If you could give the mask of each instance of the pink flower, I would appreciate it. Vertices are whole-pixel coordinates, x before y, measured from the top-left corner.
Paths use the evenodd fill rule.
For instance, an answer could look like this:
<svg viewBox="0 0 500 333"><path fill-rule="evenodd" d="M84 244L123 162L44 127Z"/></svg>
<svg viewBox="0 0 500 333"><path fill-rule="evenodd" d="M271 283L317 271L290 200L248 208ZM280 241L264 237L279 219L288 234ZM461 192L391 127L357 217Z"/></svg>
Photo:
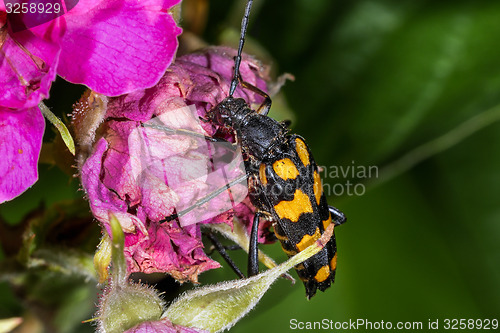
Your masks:
<svg viewBox="0 0 500 333"><path fill-rule="evenodd" d="M100 93L113 96L152 86L159 80L174 57L177 46L177 38L181 30L167 11L181 0L100 0L81 0L66 13L47 22L36 25L41 16L8 14L5 3L0 1L0 151L4 157L0 163L0 203L15 198L37 180L37 164L44 128L44 121L37 106L42 99L48 98L51 84L57 74L71 82L85 85ZM24 30L19 29L19 22L31 28Z"/></svg>
<svg viewBox="0 0 500 333"><path fill-rule="evenodd" d="M254 210L246 197L247 189L246 181L235 187L233 194L244 188L245 196L233 202L225 196L215 198L205 203L194 215L193 219L175 219L169 222L163 222L164 218L189 207L196 201L227 183L220 174L207 172L213 168L218 170L218 161L223 161L223 157L236 155L231 144L208 143L202 135L211 135L217 130L212 125L199 119L205 119L206 114L227 96L232 73L235 50L224 48L212 48L200 53L191 54L178 58L155 87L102 101L107 107L103 110L85 111L81 108L89 102L83 101L75 111L74 118L77 133L89 133L89 128L98 128L99 135L91 139L77 136L80 152L80 173L94 216L109 230L109 214L116 216L125 232L125 252L130 272L166 272L181 281L189 280L196 282L199 273L220 266L204 254L201 238L200 223L230 223L235 215L249 223ZM244 56L240 73L244 80L265 90L267 77L260 64L252 58ZM244 98L250 103L262 103L262 97L246 90L237 89L235 96ZM98 126L81 119L82 115L87 117L100 112L104 114L95 118L105 120ZM237 178L240 171L237 167L225 169L225 174L231 179ZM199 133L200 137L190 134L175 135L167 131L174 129L186 130Z"/></svg>

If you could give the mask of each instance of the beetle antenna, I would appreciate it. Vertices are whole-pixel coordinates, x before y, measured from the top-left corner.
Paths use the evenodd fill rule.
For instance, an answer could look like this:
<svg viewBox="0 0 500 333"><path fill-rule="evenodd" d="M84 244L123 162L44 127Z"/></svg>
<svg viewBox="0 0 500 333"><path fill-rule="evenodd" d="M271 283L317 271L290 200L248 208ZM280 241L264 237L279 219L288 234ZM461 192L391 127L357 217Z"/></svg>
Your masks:
<svg viewBox="0 0 500 333"><path fill-rule="evenodd" d="M246 32L247 30L250 12L253 0L247 0L244 16L242 20L240 37L237 55L235 58L234 71L233 76L230 87L229 96L232 97L237 86L240 81L240 74L239 69L242 57L241 58L242 50L244 45Z"/></svg>

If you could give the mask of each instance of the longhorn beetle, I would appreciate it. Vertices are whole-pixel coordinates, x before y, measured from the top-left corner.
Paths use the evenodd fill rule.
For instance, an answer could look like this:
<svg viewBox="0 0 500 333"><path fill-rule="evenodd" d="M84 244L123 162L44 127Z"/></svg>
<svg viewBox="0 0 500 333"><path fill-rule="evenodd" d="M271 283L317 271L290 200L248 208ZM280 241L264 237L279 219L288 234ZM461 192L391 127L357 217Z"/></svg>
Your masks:
<svg viewBox="0 0 500 333"><path fill-rule="evenodd" d="M228 96L208 113L208 119L215 125L234 131L238 143L241 147L244 157L251 201L256 208L250 239L248 266L248 275L258 274L257 238L259 221L261 217L272 221L276 237L280 240L282 248L287 255L291 256L301 251L318 239L330 223L340 225L346 221L345 215L337 209L328 205L322 186L318 168L307 145L302 137L289 133L285 125L267 116L271 105L271 99L266 93L242 80L239 70L252 1L248 0L242 22L238 51L235 59L233 76ZM315 295L317 289L324 291L334 282L337 257L335 236L333 235L327 245L318 253L295 268L306 289L306 294L309 299ZM238 84L265 97L262 105L254 112L243 98L234 98L233 95Z"/></svg>

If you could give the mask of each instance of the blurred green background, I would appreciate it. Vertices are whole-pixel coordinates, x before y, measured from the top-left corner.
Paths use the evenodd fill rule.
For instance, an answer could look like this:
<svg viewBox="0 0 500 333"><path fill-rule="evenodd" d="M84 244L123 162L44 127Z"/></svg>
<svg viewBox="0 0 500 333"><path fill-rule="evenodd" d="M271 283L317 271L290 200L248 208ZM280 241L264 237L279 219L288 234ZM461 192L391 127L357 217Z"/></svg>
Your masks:
<svg viewBox="0 0 500 333"><path fill-rule="evenodd" d="M271 116L281 119L293 119L293 131L305 137L319 165L325 166L324 183L331 203L347 214L348 223L337 229L338 267L335 286L307 301L300 280L293 286L286 280L278 280L256 308L233 328L232 332L291 332L290 321L320 321L325 318L334 322L364 319L374 322L422 322L426 331L428 320L440 320L440 331L444 331L443 319L500 319L500 28L500 1L374 0L370 1L300 0L255 0L250 22L249 38L245 51L257 53L272 64L274 73L292 73L296 78L282 89L283 95L276 98ZM185 0L183 26L210 44L235 43L245 1L213 0ZM0 213L13 224L18 223L26 212L38 206L42 198L47 204L82 195L76 182L56 168L43 166L39 183L17 200L0 207ZM68 304L56 319L78 322L92 316L94 284L90 283L80 289L70 288L67 281L62 287L74 292L78 305ZM0 283L0 317L22 315L26 304L15 300L20 290L12 290ZM200 281L206 283L234 278L229 268L202 274ZM92 332L89 324L66 324L62 332ZM286 259L278 243L264 249L280 262ZM55 106L64 115L79 94L75 92L67 102ZM356 172L371 167L371 177ZM348 186L353 192L355 184L358 194L348 195ZM342 169L349 174L331 174Z"/></svg>
<svg viewBox="0 0 500 333"><path fill-rule="evenodd" d="M500 122L500 1L462 1L382 0L360 1L304 0L256 0L250 23L250 37L270 54L277 73L289 72L295 76L295 82L287 82L283 90L294 117L293 131L305 137L315 155L317 163L335 171L335 167L378 167L378 177L324 177L325 189L345 190L342 196L331 195L328 200L347 215L349 222L337 229L338 267L335 286L307 302L300 281L292 288L287 281L278 281L255 310L234 328L233 332L290 331L290 320L317 321L327 318L336 321L364 319L375 321L422 321L427 328L428 320L451 318L500 318ZM236 4L226 13L227 1L210 1L213 8L207 25L214 37L228 22L237 28L241 19L233 13L241 12L243 4ZM365 186L364 195L346 195L348 182ZM278 245L273 256L280 257Z"/></svg>

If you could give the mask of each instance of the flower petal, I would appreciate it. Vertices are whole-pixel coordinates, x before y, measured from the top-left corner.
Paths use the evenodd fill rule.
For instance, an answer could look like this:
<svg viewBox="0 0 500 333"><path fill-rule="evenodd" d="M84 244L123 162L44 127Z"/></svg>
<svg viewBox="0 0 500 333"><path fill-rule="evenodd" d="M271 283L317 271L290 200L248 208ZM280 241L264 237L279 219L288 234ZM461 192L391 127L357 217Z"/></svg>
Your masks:
<svg viewBox="0 0 500 333"><path fill-rule="evenodd" d="M234 63L234 58L237 54L236 50L226 47L212 47L203 51L185 55L178 59L177 63L190 73L195 79L196 84L190 93L189 99L195 101L213 101L212 107L219 103L222 99L228 96L229 92L229 84L232 78ZM244 54L242 56L243 61L240 66L240 72L242 80L264 91L268 91L266 81L270 81L268 68L264 66L257 60L248 55ZM236 90L234 96L243 98L250 104L259 104L263 102L263 96L242 88L240 84ZM219 84L214 84L214 80Z"/></svg>
<svg viewBox="0 0 500 333"><path fill-rule="evenodd" d="M177 325L172 324L167 318L158 321L154 321L146 322L140 324L135 327L124 332L126 333L204 333L209 331L200 329L188 327Z"/></svg>
<svg viewBox="0 0 500 333"><path fill-rule="evenodd" d="M18 111L11 111L5 108L0 108L0 156L3 156L0 160L0 203L10 200L19 195L31 186L38 178L37 162L40 152L45 125L45 121L39 109L35 107Z"/></svg>
<svg viewBox="0 0 500 333"><path fill-rule="evenodd" d="M140 218L127 212L128 207L124 201L119 198L113 190L105 186L100 180L100 175L103 156L105 156L109 148L106 140L102 139L96 143L94 154L86 160L81 172L82 184L85 189L90 200L90 206L95 217L105 225L109 232L109 214L110 212L116 216L120 222L125 233L135 233L138 228L142 233L147 234L146 228Z"/></svg>
<svg viewBox="0 0 500 333"><path fill-rule="evenodd" d="M0 106L16 109L35 107L43 99L48 97L51 84L56 75L56 71L60 49L57 41L43 39L38 37L29 30L25 30L17 33L4 35L5 39L0 52L0 86L2 86L2 91L0 94ZM38 31L42 32L46 29L53 28L55 24L45 24L44 27L38 27Z"/></svg>
<svg viewBox="0 0 500 333"><path fill-rule="evenodd" d="M121 0L81 0L77 6L64 16L67 23L67 31L62 40L62 50L58 74L70 82L84 84L99 93L111 96L115 96L127 93L140 88L147 88L157 83L174 57L178 45L177 37L182 31L175 23L174 19L167 11L172 5L177 4L180 0L174 1L152 0L145 1Z"/></svg>
<svg viewBox="0 0 500 333"><path fill-rule="evenodd" d="M133 272L140 271L145 273L166 272L179 281L183 282L188 281L197 282L197 276L201 273L207 270L220 267L220 264L206 256L203 250L203 244L201 240L201 234L198 226L192 226L181 228L174 222L159 224L151 224L148 230L149 238L139 233L132 235L126 235L125 252L129 265L129 271Z"/></svg>

